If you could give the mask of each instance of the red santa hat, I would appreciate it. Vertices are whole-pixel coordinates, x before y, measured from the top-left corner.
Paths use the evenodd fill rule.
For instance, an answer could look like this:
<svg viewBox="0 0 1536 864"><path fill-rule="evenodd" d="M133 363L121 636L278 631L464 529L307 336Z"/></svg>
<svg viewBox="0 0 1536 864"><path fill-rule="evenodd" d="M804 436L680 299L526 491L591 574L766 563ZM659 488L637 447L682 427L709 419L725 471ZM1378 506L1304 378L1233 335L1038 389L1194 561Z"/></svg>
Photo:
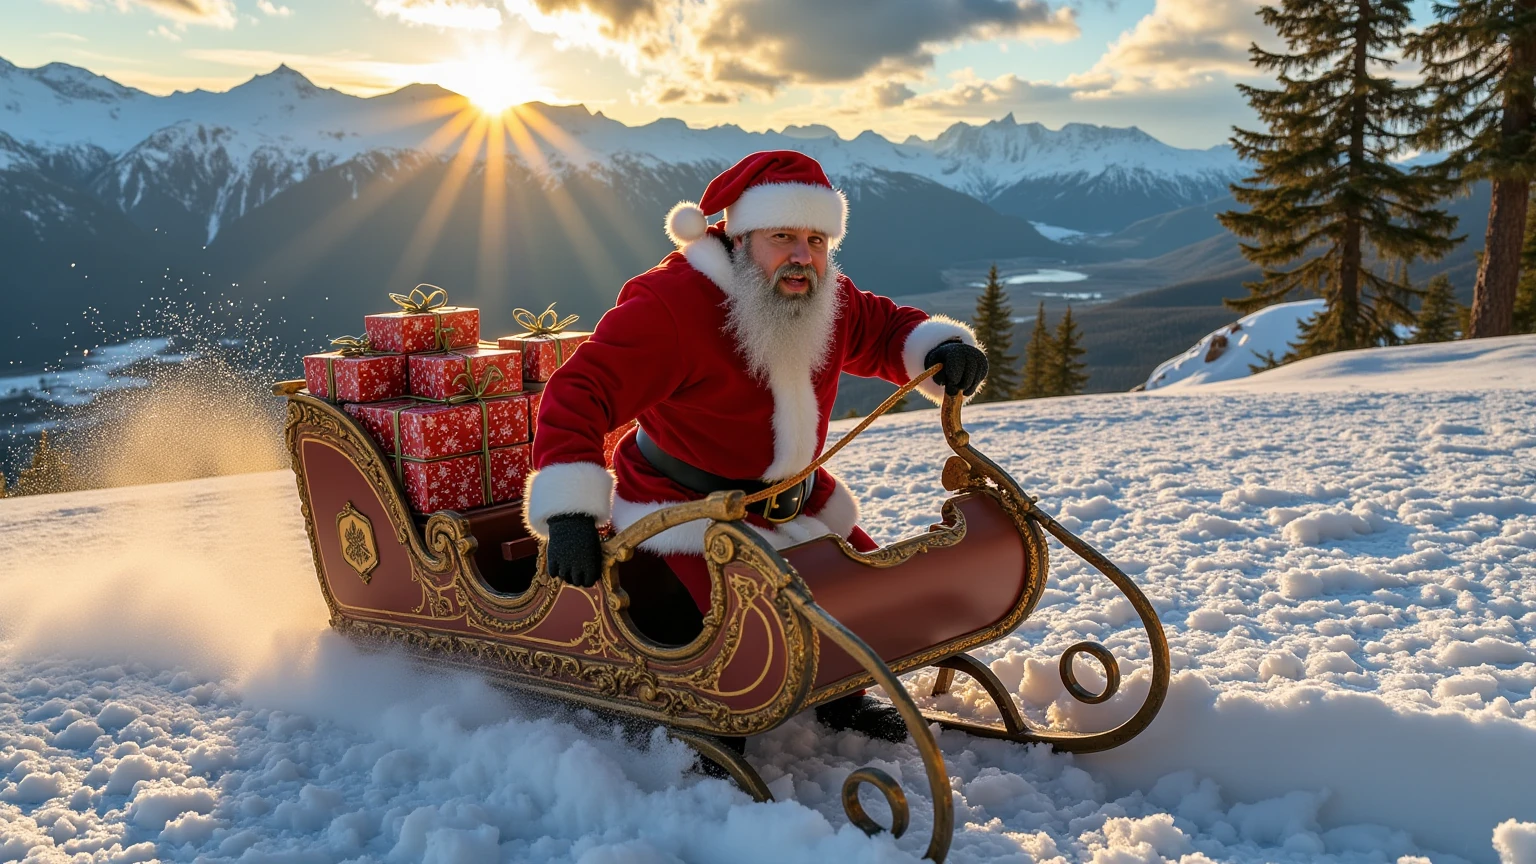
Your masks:
<svg viewBox="0 0 1536 864"><path fill-rule="evenodd" d="M836 247L845 231L847 203L842 192L834 188L817 161L798 151L762 151L749 155L711 181L699 203L683 201L669 211L666 223L668 236L681 248L704 236L708 229L707 214L725 211L725 231L734 237L762 228L797 228L814 230L826 234L830 247Z"/></svg>

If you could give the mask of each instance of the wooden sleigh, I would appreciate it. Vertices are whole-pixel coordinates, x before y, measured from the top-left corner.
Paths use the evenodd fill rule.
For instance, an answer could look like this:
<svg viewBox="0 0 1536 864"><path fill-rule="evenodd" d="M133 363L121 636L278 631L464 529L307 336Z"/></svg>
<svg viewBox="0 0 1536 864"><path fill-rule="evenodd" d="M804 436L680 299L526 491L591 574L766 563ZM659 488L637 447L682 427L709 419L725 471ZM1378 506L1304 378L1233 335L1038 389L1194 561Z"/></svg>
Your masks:
<svg viewBox="0 0 1536 864"><path fill-rule="evenodd" d="M861 688L879 685L900 712L923 759L933 806L933 831L926 855L937 863L947 855L954 828L950 782L929 722L983 736L1083 753L1114 748L1145 730L1162 706L1170 678L1168 642L1151 603L1122 571L1038 508L1005 471L969 444L958 399L946 398L939 415L951 454L944 466L942 521L924 533L863 554L832 535L777 551L743 521L746 497L730 491L651 514L605 541L604 578L586 590L548 576L538 541L526 534L519 504L414 517L386 457L349 415L303 391L303 381L278 384L274 392L288 397L287 441L323 596L336 629L351 636L403 644L436 662L480 670L515 688L659 724L729 773L753 798L772 799L756 769L716 738L768 732L800 712ZM1130 600L1150 643L1152 686L1135 714L1113 729L1092 734L1032 729L990 667L964 653L1010 634L1034 609L1045 587L1048 565L1046 531L1106 576ZM704 551L711 580L711 606L695 636L666 639L646 623L657 599L656 559L637 549L642 540L697 518L708 520ZM928 666L937 667L934 694L948 691L956 672L970 676L992 697L1001 722L988 725L923 715L896 676ZM1060 657L1060 677L1074 699L1101 703L1115 694L1121 677L1116 659L1101 643L1078 642ZM900 784L878 768L853 771L841 791L849 820L871 834L882 830L858 801L861 785L874 785L891 805L893 834L904 832L910 815ZM1077 682L1072 663L1078 654L1092 655L1103 667L1107 684L1096 694Z"/></svg>

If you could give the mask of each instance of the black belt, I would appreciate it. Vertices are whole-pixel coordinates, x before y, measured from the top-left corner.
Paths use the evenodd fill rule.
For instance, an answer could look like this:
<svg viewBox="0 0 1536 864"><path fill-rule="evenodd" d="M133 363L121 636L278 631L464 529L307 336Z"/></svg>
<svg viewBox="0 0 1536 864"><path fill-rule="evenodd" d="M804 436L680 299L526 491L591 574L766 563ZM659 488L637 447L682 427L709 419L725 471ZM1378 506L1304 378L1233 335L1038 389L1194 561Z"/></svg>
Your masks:
<svg viewBox="0 0 1536 864"><path fill-rule="evenodd" d="M643 429L638 428L635 436L640 452L655 469L670 480L694 492L704 495L720 491L741 490L750 495L769 488L772 484L759 480L743 480L733 479L712 473L665 453ZM761 516L770 522L781 523L790 521L800 514L814 487L814 473L798 484L765 500L748 505L747 511Z"/></svg>

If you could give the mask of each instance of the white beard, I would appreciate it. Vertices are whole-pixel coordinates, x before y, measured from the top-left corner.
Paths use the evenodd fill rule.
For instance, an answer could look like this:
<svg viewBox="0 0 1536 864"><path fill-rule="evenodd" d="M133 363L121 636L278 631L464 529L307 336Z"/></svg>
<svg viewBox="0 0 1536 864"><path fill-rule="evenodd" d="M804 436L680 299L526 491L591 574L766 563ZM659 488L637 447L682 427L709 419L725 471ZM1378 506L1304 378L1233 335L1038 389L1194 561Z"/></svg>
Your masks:
<svg viewBox="0 0 1536 864"><path fill-rule="evenodd" d="M829 254L825 273L805 296L787 296L780 293L775 280L753 261L745 243L731 253L732 279L727 294L727 328L734 338L753 376L766 383L777 377L808 380L826 364L831 345L831 335L840 310L839 269Z"/></svg>

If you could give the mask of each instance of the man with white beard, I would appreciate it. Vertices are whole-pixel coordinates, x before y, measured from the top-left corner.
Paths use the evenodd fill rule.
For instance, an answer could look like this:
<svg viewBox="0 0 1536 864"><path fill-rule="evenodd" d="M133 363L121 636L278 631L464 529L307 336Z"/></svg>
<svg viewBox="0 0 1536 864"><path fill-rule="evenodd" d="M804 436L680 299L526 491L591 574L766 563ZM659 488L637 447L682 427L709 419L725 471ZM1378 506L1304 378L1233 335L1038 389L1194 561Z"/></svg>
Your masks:
<svg viewBox="0 0 1536 864"><path fill-rule="evenodd" d="M986 375L986 360L968 326L857 289L836 265L832 254L845 232L847 204L814 159L791 150L751 154L711 182L698 205L684 201L668 214L668 234L680 249L626 284L592 336L551 378L541 398L525 514L530 530L545 540L550 573L575 585L590 586L602 575L599 526L610 521L619 531L651 512L729 488L755 492L803 470L823 449L839 377L842 372L903 384L936 362L944 369L918 389L936 402L947 392L972 395ZM858 505L835 476L822 467L793 490L750 508L747 521L777 549L836 533L864 552L876 546L858 524ZM696 521L653 536L640 547L663 558L702 612L709 606L709 579L703 556L704 522ZM896 710L858 693L817 708L823 722L897 741L907 734ZM639 424L615 449L613 474L604 467L603 436L634 418ZM725 219L710 227L705 214L724 211Z"/></svg>

